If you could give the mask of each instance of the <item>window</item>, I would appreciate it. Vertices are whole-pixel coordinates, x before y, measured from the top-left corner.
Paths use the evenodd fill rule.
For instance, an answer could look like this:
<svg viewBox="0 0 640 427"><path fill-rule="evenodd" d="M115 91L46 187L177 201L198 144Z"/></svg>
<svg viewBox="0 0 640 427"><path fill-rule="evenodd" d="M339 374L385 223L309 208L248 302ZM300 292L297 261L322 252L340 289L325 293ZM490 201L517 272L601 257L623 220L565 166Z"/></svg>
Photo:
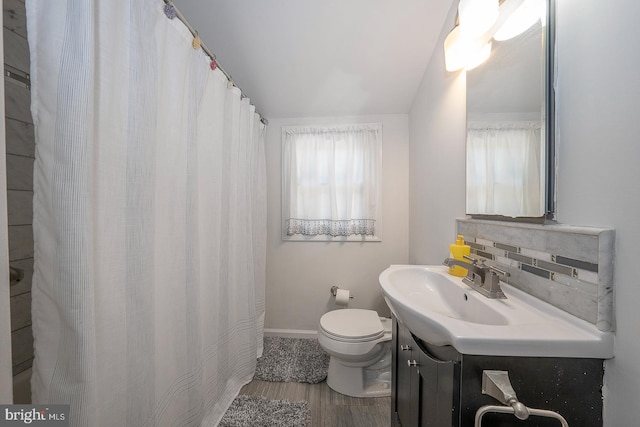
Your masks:
<svg viewBox="0 0 640 427"><path fill-rule="evenodd" d="M380 241L380 189L382 124L359 124L350 125L315 127L282 127L283 174L283 211L282 240L339 241Z"/></svg>
<svg viewBox="0 0 640 427"><path fill-rule="evenodd" d="M540 143L541 138L540 131L541 127L539 122L503 122L499 123L469 122L467 132L467 214L499 214L509 216L539 216L544 214L544 176L541 172L541 159L544 153Z"/></svg>

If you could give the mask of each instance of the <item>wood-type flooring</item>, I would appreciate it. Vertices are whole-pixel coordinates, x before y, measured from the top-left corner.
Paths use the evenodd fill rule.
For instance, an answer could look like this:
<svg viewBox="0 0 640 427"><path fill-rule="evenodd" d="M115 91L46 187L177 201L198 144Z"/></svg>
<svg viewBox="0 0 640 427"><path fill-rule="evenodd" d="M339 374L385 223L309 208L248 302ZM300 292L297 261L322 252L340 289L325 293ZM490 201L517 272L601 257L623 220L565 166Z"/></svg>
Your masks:
<svg viewBox="0 0 640 427"><path fill-rule="evenodd" d="M331 390L324 381L318 384L269 382L254 380L242 388L240 394L260 396L270 399L296 401L305 400L310 401L312 421L311 427L389 427L391 423L390 409L391 401L390 397L376 398L357 398L346 396Z"/></svg>

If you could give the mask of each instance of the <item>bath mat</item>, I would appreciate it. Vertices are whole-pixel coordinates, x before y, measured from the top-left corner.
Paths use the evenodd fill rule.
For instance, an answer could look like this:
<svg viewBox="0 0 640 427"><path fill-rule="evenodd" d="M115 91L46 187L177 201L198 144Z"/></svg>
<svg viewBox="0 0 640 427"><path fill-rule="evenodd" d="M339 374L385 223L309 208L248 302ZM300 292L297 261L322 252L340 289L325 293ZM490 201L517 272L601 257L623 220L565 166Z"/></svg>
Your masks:
<svg viewBox="0 0 640 427"><path fill-rule="evenodd" d="M329 364L329 357L320 346L316 339L307 339L272 337L265 337L262 357L258 358L254 379L273 382L293 382L316 383L322 382L326 378Z"/></svg>
<svg viewBox="0 0 640 427"><path fill-rule="evenodd" d="M311 414L309 402L305 401L291 402L284 400L271 400L257 396L240 395L236 397L218 425L220 427L305 427L311 425Z"/></svg>

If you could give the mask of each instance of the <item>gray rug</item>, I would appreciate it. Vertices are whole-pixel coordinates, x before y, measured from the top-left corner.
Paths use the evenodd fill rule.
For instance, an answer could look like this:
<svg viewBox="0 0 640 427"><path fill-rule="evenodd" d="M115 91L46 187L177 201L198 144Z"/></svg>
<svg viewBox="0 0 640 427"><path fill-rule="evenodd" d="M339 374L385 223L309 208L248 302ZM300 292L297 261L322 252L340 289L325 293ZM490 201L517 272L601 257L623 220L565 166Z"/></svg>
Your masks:
<svg viewBox="0 0 640 427"><path fill-rule="evenodd" d="M271 337L265 337L263 355L258 359L254 379L273 382L293 382L316 383L322 382L326 378L329 364L329 357L320 346L316 339L306 339Z"/></svg>
<svg viewBox="0 0 640 427"><path fill-rule="evenodd" d="M291 402L284 400L271 400L257 396L239 395L234 400L218 425L220 427L305 427L311 425L311 414L309 402L305 401L295 402Z"/></svg>

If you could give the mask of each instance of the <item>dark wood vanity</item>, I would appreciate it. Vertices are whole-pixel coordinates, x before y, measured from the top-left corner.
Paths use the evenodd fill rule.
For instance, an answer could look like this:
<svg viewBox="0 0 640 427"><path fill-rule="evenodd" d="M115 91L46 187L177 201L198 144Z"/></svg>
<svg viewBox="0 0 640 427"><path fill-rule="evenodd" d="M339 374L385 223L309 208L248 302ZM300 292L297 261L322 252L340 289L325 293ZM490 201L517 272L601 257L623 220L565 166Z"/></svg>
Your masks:
<svg viewBox="0 0 640 427"><path fill-rule="evenodd" d="M550 410L560 413L567 421L570 427L602 427L602 397L603 359L540 357L516 357L473 355L461 354L451 346L433 346L412 335L408 328L394 317L393 321L392 398L392 426L413 427L473 427L476 411L483 405L501 405L498 401L482 393L482 370L499 370L508 371L510 380L520 402L529 407ZM529 426L542 427L556 427L561 424L557 420L534 416L525 421L518 420L513 414L491 414L484 415L481 425L485 427Z"/></svg>

